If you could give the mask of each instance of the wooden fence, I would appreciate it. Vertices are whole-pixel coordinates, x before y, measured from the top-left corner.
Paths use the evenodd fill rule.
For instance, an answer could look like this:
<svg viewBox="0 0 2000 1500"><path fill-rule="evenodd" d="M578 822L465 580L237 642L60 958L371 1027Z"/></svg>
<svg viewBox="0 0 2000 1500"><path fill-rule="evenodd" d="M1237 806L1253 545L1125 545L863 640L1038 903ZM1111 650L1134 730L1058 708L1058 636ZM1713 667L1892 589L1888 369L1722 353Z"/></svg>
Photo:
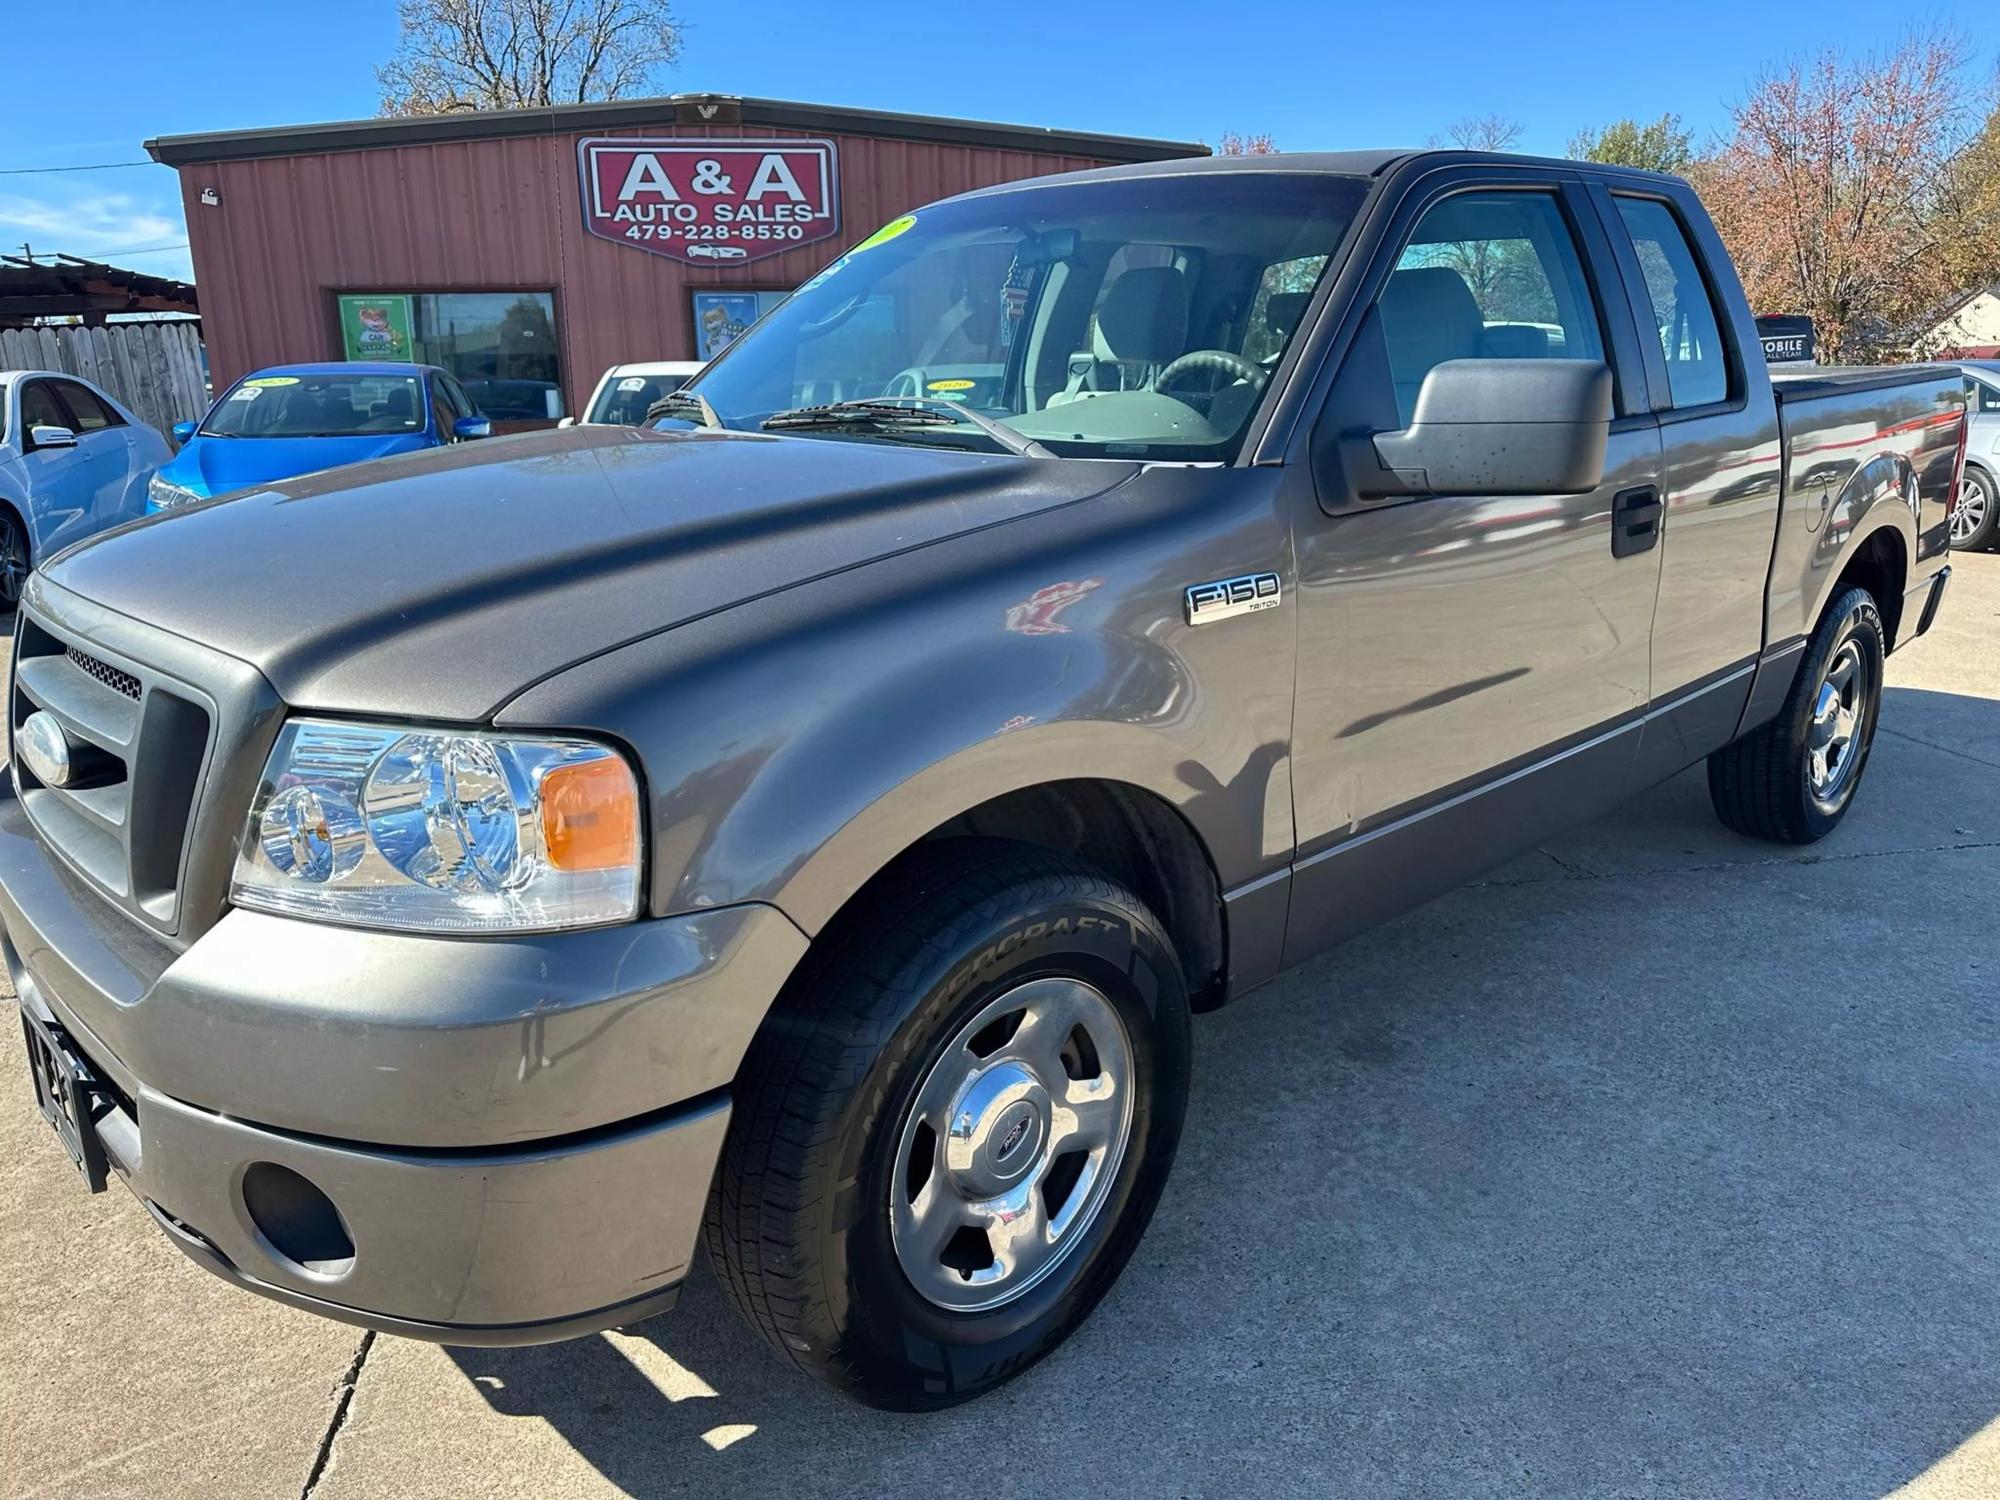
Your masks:
<svg viewBox="0 0 2000 1500"><path fill-rule="evenodd" d="M144 321L95 327L67 326L0 329L0 369L47 369L82 376L110 392L142 420L166 434L173 422L200 418L208 403L200 358L200 339L192 321Z"/></svg>

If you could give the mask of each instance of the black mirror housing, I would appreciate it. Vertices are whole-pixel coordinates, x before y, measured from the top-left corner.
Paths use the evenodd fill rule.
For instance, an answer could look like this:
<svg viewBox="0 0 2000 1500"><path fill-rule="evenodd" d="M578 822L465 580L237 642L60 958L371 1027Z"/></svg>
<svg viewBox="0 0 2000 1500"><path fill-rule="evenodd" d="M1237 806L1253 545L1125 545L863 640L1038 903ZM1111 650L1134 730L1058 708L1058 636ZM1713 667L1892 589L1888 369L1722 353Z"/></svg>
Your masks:
<svg viewBox="0 0 2000 1500"><path fill-rule="evenodd" d="M1375 434L1372 444L1380 472L1367 476L1361 493L1372 496L1455 494L1489 496L1586 493L1601 484L1612 413L1612 374L1602 361L1553 359L1465 359L1444 361L1428 372L1419 391L1410 425L1402 431Z"/></svg>

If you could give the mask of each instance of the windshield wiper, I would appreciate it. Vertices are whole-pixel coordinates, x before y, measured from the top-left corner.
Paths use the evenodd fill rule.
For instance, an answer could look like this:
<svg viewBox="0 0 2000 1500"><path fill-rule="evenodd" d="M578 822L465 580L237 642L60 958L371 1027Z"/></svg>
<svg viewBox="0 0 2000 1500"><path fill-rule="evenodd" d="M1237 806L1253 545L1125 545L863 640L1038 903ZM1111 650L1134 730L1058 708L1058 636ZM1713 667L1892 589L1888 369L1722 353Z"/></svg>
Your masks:
<svg viewBox="0 0 2000 1500"><path fill-rule="evenodd" d="M691 408L697 416L700 426L722 430L724 424L710 402L698 392L678 388L653 402L647 409L644 420L649 424L663 417L671 417L684 420L683 411Z"/></svg>
<svg viewBox="0 0 2000 1500"><path fill-rule="evenodd" d="M792 430L912 427L975 426L1009 454L1047 459L1055 456L1050 450L981 412L955 401L939 398L914 396L852 400L833 404L803 407L766 417L760 425L767 430Z"/></svg>

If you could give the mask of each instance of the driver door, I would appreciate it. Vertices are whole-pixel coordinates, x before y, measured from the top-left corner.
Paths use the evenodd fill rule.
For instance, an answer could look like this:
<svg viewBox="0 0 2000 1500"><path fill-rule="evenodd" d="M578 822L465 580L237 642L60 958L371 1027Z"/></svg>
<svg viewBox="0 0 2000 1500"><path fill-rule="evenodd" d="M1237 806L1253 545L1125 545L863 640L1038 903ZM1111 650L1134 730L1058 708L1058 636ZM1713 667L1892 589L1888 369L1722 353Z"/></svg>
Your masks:
<svg viewBox="0 0 2000 1500"><path fill-rule="evenodd" d="M1638 725L1647 705L1650 630L1660 571L1658 548L1644 537L1616 542L1615 513L1641 515L1660 484L1659 434L1641 396L1624 390L1635 341L1597 289L1618 286L1600 228L1580 190L1563 179L1494 183L1490 173L1407 206L1367 282L1374 294L1320 419L1321 431L1407 427L1424 377L1444 360L1565 358L1610 362L1620 394L1599 486L1587 493L1486 496L1439 494L1368 501L1344 490L1341 467L1315 463L1315 493L1297 519L1299 644L1294 743L1295 813L1299 849L1286 958L1289 963L1397 913L1616 801L1632 788Z"/></svg>

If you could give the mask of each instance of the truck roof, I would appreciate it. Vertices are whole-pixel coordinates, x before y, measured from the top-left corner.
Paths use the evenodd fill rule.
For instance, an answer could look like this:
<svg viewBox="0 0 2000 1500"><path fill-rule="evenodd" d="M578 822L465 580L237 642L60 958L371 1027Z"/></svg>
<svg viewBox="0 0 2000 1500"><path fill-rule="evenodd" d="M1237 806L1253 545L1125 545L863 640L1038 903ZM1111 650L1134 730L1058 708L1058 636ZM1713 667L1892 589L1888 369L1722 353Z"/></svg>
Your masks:
<svg viewBox="0 0 2000 1500"><path fill-rule="evenodd" d="M1202 156L1111 166L1013 181L975 190L958 196L967 198L997 194L1056 183L1216 174L1272 172L1365 178L1378 176L1397 165L1416 158L1431 158L1436 165L1502 164L1511 166L1576 167L1658 182L1678 182L1678 178L1634 168L1504 153L1469 151L1452 148L1407 148L1339 151Z"/></svg>

